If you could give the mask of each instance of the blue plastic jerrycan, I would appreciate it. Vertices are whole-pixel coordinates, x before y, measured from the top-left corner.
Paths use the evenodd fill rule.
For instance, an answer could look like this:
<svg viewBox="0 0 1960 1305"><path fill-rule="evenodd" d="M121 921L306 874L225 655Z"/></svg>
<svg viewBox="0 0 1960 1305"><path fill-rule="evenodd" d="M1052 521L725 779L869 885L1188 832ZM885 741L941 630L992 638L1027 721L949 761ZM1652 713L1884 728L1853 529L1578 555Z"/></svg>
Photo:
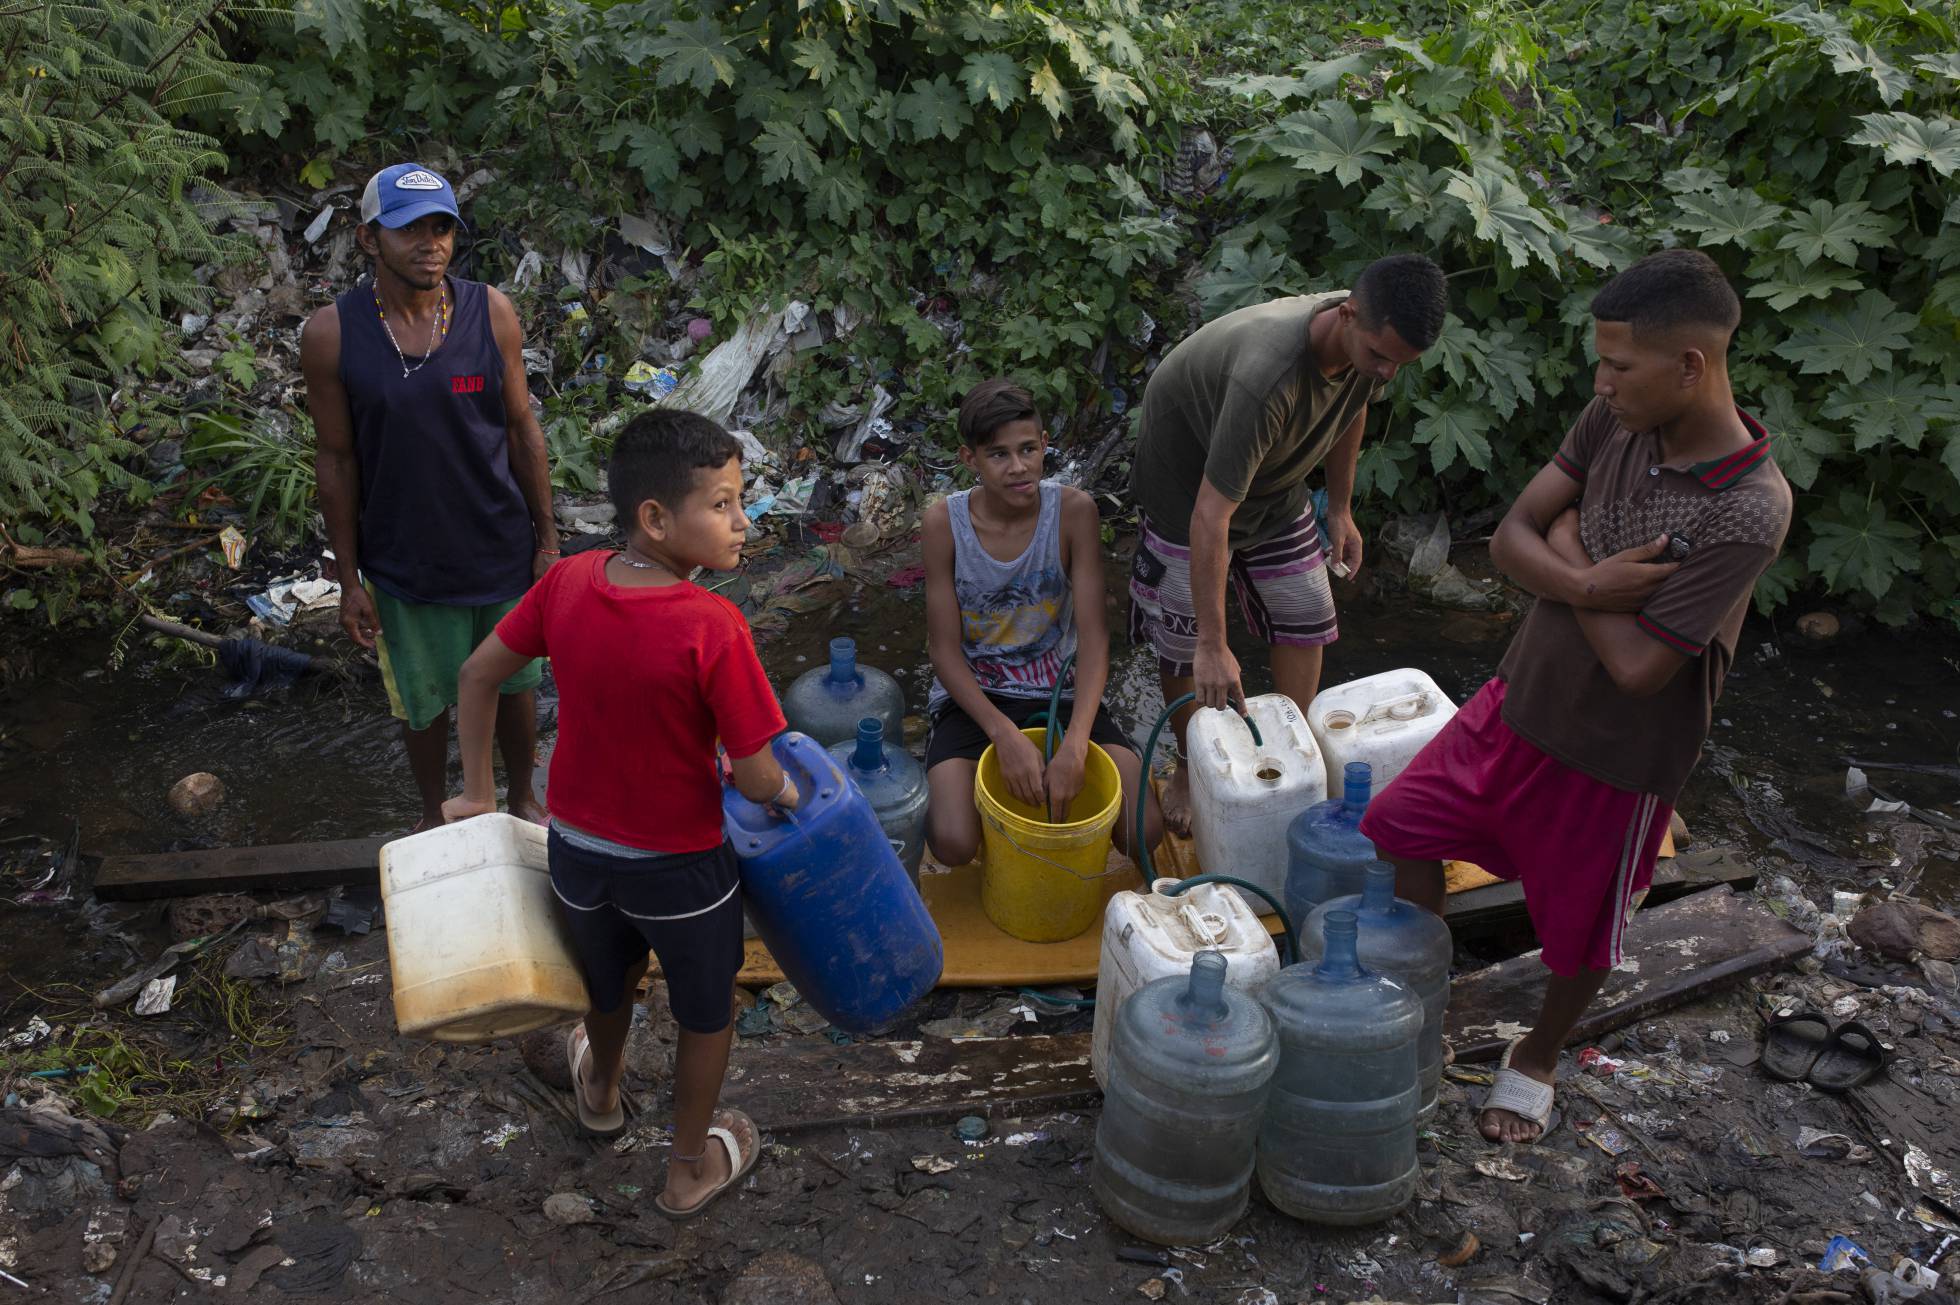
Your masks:
<svg viewBox="0 0 1960 1305"><path fill-rule="evenodd" d="M909 879L916 885L923 853L928 791L924 768L904 750L886 745L883 722L873 715L860 720L856 740L831 746L828 752L866 797Z"/></svg>
<svg viewBox="0 0 1960 1305"><path fill-rule="evenodd" d="M1287 831L1288 863L1284 896L1288 918L1302 922L1313 909L1331 898L1361 893L1366 870L1379 856L1372 843L1358 829L1371 795L1373 769L1365 762L1350 762L1344 768L1344 791L1340 798L1313 805L1297 816Z"/></svg>
<svg viewBox="0 0 1960 1305"><path fill-rule="evenodd" d="M905 706L904 692L894 678L882 670L858 663L855 640L841 636L830 641L830 665L813 669L796 678L781 699L789 729L806 734L827 748L856 738L859 723L865 716L876 716L883 722L885 738L902 741Z"/></svg>
<svg viewBox="0 0 1960 1305"><path fill-rule="evenodd" d="M724 828L741 863L745 906L759 936L800 995L840 1030L861 1034L883 1030L935 986L943 968L943 945L936 927L868 802L819 743L792 731L774 739L771 751L799 790L800 806L783 819L730 787L723 792Z"/></svg>

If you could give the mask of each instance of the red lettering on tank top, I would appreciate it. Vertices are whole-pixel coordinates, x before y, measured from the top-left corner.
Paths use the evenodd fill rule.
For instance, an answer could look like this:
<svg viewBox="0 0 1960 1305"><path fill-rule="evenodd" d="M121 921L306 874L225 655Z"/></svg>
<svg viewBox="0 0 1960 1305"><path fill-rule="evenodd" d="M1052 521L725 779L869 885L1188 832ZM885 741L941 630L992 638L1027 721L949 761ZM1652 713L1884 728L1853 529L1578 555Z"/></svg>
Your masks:
<svg viewBox="0 0 1960 1305"><path fill-rule="evenodd" d="M485 378L481 375L456 375L451 377L452 393L457 394L471 394L483 392L485 387Z"/></svg>

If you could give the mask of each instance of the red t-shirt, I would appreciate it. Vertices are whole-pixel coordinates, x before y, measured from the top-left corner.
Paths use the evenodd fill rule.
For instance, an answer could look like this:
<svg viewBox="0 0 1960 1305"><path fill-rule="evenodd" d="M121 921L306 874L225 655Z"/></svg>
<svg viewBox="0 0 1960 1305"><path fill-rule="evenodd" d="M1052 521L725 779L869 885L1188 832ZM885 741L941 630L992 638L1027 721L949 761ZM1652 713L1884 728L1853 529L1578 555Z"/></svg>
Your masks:
<svg viewBox="0 0 1960 1305"><path fill-rule="evenodd" d="M609 552L594 549L553 566L496 628L498 636L513 651L528 657L549 657L559 692L558 741L549 766L548 805L553 815L582 831L637 848L667 853L709 851L723 840L720 775L714 746L718 737L733 757L751 756L787 726L758 658L749 628L735 605L690 583L640 588L614 586L604 575Z"/></svg>

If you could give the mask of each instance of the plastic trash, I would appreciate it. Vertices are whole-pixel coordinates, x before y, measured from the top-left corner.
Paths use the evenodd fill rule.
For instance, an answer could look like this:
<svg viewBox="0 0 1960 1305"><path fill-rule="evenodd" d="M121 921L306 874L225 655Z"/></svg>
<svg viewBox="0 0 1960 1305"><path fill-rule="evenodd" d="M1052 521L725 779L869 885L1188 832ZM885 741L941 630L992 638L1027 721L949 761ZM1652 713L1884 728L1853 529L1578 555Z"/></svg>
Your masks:
<svg viewBox="0 0 1960 1305"><path fill-rule="evenodd" d="M674 392L680 384L680 376L669 368L657 367L645 361L637 361L628 368L624 380L624 388L630 392L660 399Z"/></svg>
<svg viewBox="0 0 1960 1305"><path fill-rule="evenodd" d="M757 313L745 320L731 337L719 344L702 359L697 370L659 400L662 406L690 410L726 427L737 402L775 339L783 317L782 313ZM697 338L690 322L690 337Z"/></svg>
<svg viewBox="0 0 1960 1305"><path fill-rule="evenodd" d="M1279 1060L1272 1021L1256 1000L1226 983L1228 964L1223 954L1206 950L1194 956L1189 973L1158 979L1138 990L1124 1005L1113 1036L1108 1090L1096 1134L1091 1187L1105 1214L1132 1234L1162 1245L1200 1245L1222 1235L1242 1216L1249 1202L1259 1124Z"/></svg>

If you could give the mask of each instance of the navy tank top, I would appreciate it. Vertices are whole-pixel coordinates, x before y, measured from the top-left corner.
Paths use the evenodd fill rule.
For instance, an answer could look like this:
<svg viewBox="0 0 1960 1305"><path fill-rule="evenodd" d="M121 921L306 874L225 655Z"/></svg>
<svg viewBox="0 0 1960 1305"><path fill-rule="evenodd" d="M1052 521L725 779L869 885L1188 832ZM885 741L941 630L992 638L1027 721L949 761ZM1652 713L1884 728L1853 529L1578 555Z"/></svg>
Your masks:
<svg viewBox="0 0 1960 1305"><path fill-rule="evenodd" d="M375 586L406 602L460 606L482 606L520 597L531 585L535 536L529 510L510 466L501 356L491 326L485 285L449 276L450 331L421 368L421 355L407 353L408 376L377 312L371 280L366 278L336 300L341 333L339 374L348 398L360 478L358 537L360 570ZM400 341L405 349L426 344L426 338Z"/></svg>

